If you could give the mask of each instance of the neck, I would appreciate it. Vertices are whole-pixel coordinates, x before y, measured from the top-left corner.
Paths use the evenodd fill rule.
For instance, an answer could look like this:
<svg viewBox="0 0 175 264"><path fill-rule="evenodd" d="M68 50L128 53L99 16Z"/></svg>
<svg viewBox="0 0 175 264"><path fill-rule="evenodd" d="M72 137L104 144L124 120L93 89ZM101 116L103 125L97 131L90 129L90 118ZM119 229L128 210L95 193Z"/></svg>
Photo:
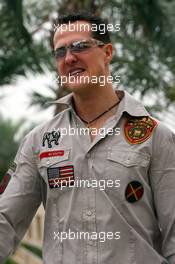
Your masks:
<svg viewBox="0 0 175 264"><path fill-rule="evenodd" d="M93 119L100 114L116 103L119 99L115 92L112 88L112 86L108 87L101 87L100 85L99 89L93 89L86 94L79 94L75 93L73 94L75 109L78 115L82 118L86 120L91 120Z"/></svg>

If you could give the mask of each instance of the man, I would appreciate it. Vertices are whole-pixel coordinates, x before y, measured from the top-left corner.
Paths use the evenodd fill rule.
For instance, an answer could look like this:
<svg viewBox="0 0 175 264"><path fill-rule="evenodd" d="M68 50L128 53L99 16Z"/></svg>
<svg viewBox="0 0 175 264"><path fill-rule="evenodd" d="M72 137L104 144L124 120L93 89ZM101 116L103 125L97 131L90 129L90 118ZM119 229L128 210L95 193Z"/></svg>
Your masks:
<svg viewBox="0 0 175 264"><path fill-rule="evenodd" d="M126 92L113 90L110 76L109 65L112 58L112 47L108 30L102 36L98 26L105 23L99 18L80 15L71 15L59 19L53 39L54 51L59 77L62 82L64 77L64 86L73 93L56 101L67 108L62 111L51 120L33 130L27 135L22 143L15 159L16 169L11 172L12 177L1 200L0 207L0 264L12 252L22 238L42 200L45 208L45 220L43 254L43 263L56 264L82 263L95 264L130 264L148 264L152 263L156 264L175 263L175 212L174 208L175 192L175 135L160 123L152 118L141 104ZM105 78L105 85L100 84L101 76ZM91 30L95 23L97 31Z"/></svg>

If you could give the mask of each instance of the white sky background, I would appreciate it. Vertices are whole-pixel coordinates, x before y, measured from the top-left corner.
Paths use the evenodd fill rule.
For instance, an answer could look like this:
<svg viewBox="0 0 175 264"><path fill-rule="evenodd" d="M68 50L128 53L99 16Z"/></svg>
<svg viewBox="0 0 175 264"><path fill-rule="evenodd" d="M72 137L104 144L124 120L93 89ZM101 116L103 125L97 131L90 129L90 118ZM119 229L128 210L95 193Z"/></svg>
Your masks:
<svg viewBox="0 0 175 264"><path fill-rule="evenodd" d="M32 122L36 122L38 124L45 121L53 116L54 106L50 107L46 110L43 110L38 107L34 106L30 106L31 93L34 91L40 92L45 95L52 96L52 91L47 87L53 83L53 76L48 74L44 75L34 75L36 76L29 75L29 78L22 77L18 78L18 79L15 85L6 85L1 87L0 91L0 95L5 97L1 99L0 110L0 114L5 118L9 118L15 121L19 121L20 119L25 118L28 125Z"/></svg>
<svg viewBox="0 0 175 264"><path fill-rule="evenodd" d="M28 79L22 77L18 78L15 85L8 85L0 87L0 98L3 94L4 98L0 100L0 114L5 118L9 118L14 121L18 121L23 118L25 118L24 126L30 126L31 123L35 121L36 125L46 121L53 117L54 106L53 106L46 110L43 110L38 107L34 107L29 106L31 95L30 97L32 91L36 91L49 96L52 96L52 91L47 87L53 84L55 87L53 74L48 73L44 75L37 75L33 76L28 74ZM175 132L175 119L174 117L175 113L175 109L172 107L171 113L164 112L160 114L162 121L171 129Z"/></svg>

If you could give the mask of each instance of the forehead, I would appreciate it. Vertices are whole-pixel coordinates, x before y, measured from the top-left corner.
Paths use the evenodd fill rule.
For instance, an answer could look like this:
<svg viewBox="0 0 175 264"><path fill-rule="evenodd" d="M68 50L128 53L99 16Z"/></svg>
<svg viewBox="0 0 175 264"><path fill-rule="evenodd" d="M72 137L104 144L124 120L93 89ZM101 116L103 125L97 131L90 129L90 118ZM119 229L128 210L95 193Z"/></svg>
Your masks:
<svg viewBox="0 0 175 264"><path fill-rule="evenodd" d="M53 39L54 46L55 50L56 48L61 46L70 44L71 42L76 40L87 39L91 37L92 37L91 28L91 24L85 21L78 21L71 23L67 24L63 24L61 25L57 28Z"/></svg>

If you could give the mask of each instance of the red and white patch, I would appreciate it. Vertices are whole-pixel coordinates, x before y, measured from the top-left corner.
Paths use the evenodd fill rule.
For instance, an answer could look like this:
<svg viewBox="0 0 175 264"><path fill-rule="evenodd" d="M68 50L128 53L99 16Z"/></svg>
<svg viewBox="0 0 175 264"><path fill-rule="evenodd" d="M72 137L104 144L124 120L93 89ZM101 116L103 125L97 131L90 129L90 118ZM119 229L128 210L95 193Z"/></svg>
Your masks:
<svg viewBox="0 0 175 264"><path fill-rule="evenodd" d="M11 178L11 175L8 173L6 173L3 178L0 184L0 195L4 192Z"/></svg>
<svg viewBox="0 0 175 264"><path fill-rule="evenodd" d="M64 156L64 150L59 150L55 151L51 151L43 152L40 154L40 160L44 158L53 157L60 156Z"/></svg>

